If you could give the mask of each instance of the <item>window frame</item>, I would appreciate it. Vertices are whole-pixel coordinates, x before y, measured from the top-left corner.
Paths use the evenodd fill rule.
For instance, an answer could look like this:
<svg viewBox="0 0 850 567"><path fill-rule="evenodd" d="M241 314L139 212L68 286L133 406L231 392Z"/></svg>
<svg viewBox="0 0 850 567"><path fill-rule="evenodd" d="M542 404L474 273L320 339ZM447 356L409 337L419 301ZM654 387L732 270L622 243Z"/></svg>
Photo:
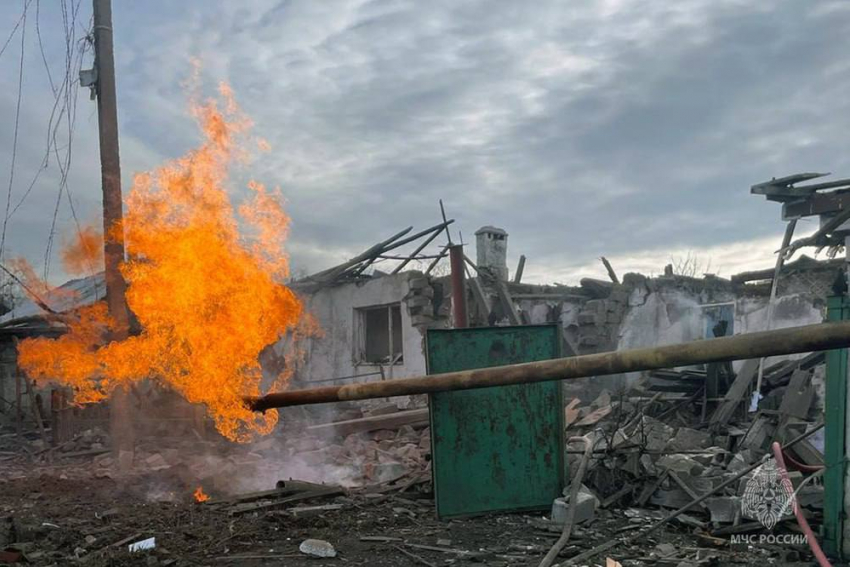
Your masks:
<svg viewBox="0 0 850 567"><path fill-rule="evenodd" d="M371 305L354 308L354 336L352 341L353 347L352 357L355 366L400 366L404 364L404 334L401 302L392 302L383 304ZM369 360L366 354L368 337L367 314L371 311L387 311L387 349L389 360L380 361ZM395 326L393 313L396 308L398 312L398 332L400 344L396 345L394 336ZM397 356L393 357L397 347Z"/></svg>

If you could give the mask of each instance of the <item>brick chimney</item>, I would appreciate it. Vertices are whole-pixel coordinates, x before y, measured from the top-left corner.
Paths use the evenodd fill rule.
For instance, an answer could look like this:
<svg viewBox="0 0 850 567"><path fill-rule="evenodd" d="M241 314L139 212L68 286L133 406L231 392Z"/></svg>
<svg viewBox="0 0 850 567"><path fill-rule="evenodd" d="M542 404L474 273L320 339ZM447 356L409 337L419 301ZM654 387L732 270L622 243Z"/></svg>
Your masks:
<svg viewBox="0 0 850 567"><path fill-rule="evenodd" d="M507 232L503 229L491 226L485 226L476 231L477 264L479 268L487 270L495 277L503 281L507 281L508 277L507 258Z"/></svg>

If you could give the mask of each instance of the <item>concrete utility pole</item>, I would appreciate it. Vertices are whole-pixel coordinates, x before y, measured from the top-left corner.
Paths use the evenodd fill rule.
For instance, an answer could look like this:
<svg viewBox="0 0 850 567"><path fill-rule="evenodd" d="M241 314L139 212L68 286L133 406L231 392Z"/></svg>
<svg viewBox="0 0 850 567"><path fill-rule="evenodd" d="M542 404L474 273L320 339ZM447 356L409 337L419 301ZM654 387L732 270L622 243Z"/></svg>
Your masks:
<svg viewBox="0 0 850 567"><path fill-rule="evenodd" d="M120 266L124 259L124 236L121 227L123 216L116 94L116 85L114 69L111 0L94 0L95 63L97 72L97 96L103 203L105 277L109 312L119 331L126 333L129 325L125 296L126 284L120 272Z"/></svg>
<svg viewBox="0 0 850 567"><path fill-rule="evenodd" d="M112 340L122 340L129 335L129 316L125 298L126 284L119 269L124 259L123 206L119 151L115 72L114 68L111 0L93 0L96 85L103 199L104 248L106 296L109 313L115 324ZM128 391L123 387L118 387L111 400L111 433L120 468L125 471L132 466L134 438L130 413L131 409Z"/></svg>

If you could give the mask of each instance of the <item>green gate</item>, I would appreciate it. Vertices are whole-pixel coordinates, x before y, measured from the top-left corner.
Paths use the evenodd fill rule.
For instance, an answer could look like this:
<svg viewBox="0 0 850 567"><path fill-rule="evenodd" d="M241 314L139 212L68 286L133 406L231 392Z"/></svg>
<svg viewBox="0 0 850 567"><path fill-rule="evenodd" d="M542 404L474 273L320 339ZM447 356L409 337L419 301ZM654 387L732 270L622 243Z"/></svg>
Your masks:
<svg viewBox="0 0 850 567"><path fill-rule="evenodd" d="M437 514L441 518L463 516L492 512L549 509L554 498L560 496L565 483L563 405L560 381L546 382L437 393L430 396L432 463ZM427 332L427 365L429 374L448 372L557 358L560 354L560 332L556 325L496 327L444 330L432 329Z"/></svg>
<svg viewBox="0 0 850 567"><path fill-rule="evenodd" d="M847 349L839 349L826 352L827 371L826 378L825 415L825 452L824 459L826 467L824 475L824 548L827 553L836 557L842 557L843 525L845 516L844 509L845 447L848 359ZM827 319L831 321L850 320L850 299L844 296L828 297L828 305Z"/></svg>

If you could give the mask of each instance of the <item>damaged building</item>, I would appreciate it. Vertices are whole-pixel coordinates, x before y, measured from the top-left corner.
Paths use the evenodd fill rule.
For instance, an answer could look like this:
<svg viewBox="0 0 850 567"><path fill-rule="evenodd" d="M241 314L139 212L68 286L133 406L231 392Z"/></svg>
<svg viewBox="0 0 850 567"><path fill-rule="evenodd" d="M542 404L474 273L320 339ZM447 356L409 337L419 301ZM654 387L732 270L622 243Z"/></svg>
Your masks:
<svg viewBox="0 0 850 567"><path fill-rule="evenodd" d="M454 244L445 221L422 231L403 230L344 263L286 284L298 294L312 325L307 332L291 333L259 356L267 376L290 375L288 390L244 401L258 412L280 407L281 420L272 434L241 445L217 435L200 405L191 405L153 380L134 385L130 396L138 434L131 456L112 449L109 405L73 406L69 389L33 383L16 364L16 341L33 336L59 336L66 330L36 302L26 302L0 318L3 353L0 381L0 483L40 483L40 490L0 506L2 560L49 565L114 564L188 565L196 559L250 565L347 560L365 564L620 565L699 566L809 563L812 532L832 555L843 552L843 505L833 495L843 481L843 439L828 422L842 391L832 377L846 371L846 351L782 346L786 341L821 346L822 321L850 317L844 294L845 261L801 256L774 269L723 276L682 276L666 265L657 276L622 273L603 258L608 279L585 278L573 285L524 283L527 250L513 270L508 267L509 232L493 225L476 230L474 246ZM70 281L48 300L57 312L68 313L104 299L103 275ZM103 484L72 522L65 501L38 496L89 486ZM766 507L757 489L765 481L779 486L779 500ZM834 226L827 220L825 232L806 241L829 245ZM705 355L708 348L739 348L735 355ZM814 333L811 341L789 334L802 326ZM448 242L430 254L425 248L443 234ZM772 545L752 546L761 537L772 537ZM175 527L161 527L166 515Z"/></svg>
<svg viewBox="0 0 850 567"><path fill-rule="evenodd" d="M687 342L716 336L713 331L718 322L726 324L722 336L766 330L772 270L734 275L729 280L715 276L695 277L675 275L669 265L662 276L651 277L630 272L615 281L584 278L578 286L528 284L521 281L522 274L509 278L506 251L509 236L505 230L489 226L476 231L475 262L468 258L467 302L470 326L554 324L561 330L563 354L577 355ZM434 276L411 270L390 274L380 272L351 281L331 281L317 289L306 283L294 283L295 290L303 290L306 306L324 333L306 341L304 361L295 376L300 383L367 381L423 375L426 371L424 339L428 328L453 328L451 276ZM817 261L804 256L785 267L776 296L771 328L784 328L817 323L824 319L827 297L844 266L840 260ZM625 384L624 377L599 377L593 381L594 387L611 389Z"/></svg>

